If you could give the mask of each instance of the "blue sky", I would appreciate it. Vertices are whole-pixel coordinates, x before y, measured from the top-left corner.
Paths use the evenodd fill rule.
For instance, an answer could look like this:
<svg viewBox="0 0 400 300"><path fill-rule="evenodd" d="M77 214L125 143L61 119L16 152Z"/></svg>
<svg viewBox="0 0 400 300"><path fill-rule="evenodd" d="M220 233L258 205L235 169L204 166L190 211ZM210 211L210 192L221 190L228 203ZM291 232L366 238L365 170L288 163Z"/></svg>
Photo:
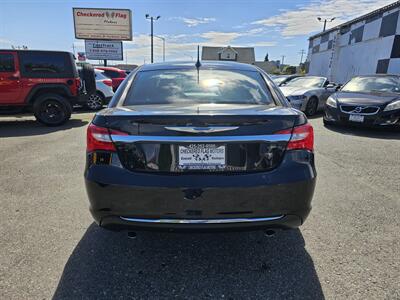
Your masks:
<svg viewBox="0 0 400 300"><path fill-rule="evenodd" d="M308 43L308 36L321 30L322 24L315 19L319 16L324 18L336 17L335 21L327 26L333 26L346 21L392 2L387 0L301 0L296 1L228 0L211 1L207 0L152 0L83 1L43 0L0 0L0 48L8 48L12 45L26 45L31 49L51 49L72 51L72 44L79 51L84 51L83 41L74 39L72 7L129 8L133 13L133 28L134 36L132 42L124 42L128 63L142 64L145 60L149 63L149 38L150 24L144 17L146 13L162 16L155 24L155 33L166 38L166 52L167 60L190 60L195 54L196 45L227 46L255 46L257 60L262 60L267 52L272 60L281 59L282 54L286 56L285 63L298 64L300 60L299 52L303 49L307 51ZM162 50L161 41L156 40L155 61L162 61Z"/></svg>

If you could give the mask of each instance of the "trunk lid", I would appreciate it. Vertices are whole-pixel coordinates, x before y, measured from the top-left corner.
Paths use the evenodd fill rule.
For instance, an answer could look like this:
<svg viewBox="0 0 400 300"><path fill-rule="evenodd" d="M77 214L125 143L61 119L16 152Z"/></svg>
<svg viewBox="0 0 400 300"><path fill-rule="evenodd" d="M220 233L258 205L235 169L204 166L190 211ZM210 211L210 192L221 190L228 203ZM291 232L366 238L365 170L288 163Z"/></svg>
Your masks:
<svg viewBox="0 0 400 300"><path fill-rule="evenodd" d="M191 105L146 105L131 107L123 107L107 109L98 114L96 118L102 119L106 127L127 133L127 136L111 136L117 148L119 158L123 166L132 171L179 173L186 172L246 172L270 170L278 166L283 157L290 135L276 135L278 131L292 128L305 120L303 114L290 108L254 105L210 104ZM183 151L190 154L196 155L196 151L202 153L200 159L204 159L204 152L211 151L210 153L221 151L222 157L212 165L213 157L205 159L211 160L210 168L206 162L203 169L193 168L182 167L182 160L192 158L184 158Z"/></svg>

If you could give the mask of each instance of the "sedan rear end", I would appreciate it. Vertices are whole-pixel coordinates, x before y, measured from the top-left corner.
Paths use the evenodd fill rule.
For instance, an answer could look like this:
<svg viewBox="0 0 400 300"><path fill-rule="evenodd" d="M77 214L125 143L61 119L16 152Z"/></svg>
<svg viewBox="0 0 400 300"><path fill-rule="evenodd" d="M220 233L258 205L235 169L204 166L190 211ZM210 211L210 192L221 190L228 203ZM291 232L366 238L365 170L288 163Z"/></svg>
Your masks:
<svg viewBox="0 0 400 300"><path fill-rule="evenodd" d="M121 87L109 108L97 114L88 128L87 153L87 163L85 177L92 215L100 226L111 229L204 230L250 229L261 228L296 228L304 222L310 211L316 176L313 151L313 131L304 114L287 106L286 102L269 78L255 67L231 63L204 63L198 69L190 64L156 65L143 67L130 76Z"/></svg>

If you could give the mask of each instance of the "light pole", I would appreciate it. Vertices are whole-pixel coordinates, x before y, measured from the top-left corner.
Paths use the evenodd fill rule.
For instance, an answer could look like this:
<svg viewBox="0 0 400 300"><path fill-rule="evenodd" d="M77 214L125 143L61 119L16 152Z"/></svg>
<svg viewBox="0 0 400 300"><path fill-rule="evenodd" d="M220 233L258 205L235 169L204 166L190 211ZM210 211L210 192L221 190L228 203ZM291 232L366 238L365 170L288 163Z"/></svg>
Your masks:
<svg viewBox="0 0 400 300"><path fill-rule="evenodd" d="M162 36L153 35L153 36L162 40L163 44L163 62L165 62L165 38L161 37Z"/></svg>
<svg viewBox="0 0 400 300"><path fill-rule="evenodd" d="M335 20L336 18L334 17L330 19L324 19L324 20L320 17L319 17L316 19L320 22L323 22L324 24L323 28L323 32L327 31L326 30L326 28L327 22L331 22Z"/></svg>
<svg viewBox="0 0 400 300"><path fill-rule="evenodd" d="M155 17L151 16L148 14L145 15L146 19L150 19L151 23L151 63L155 62L154 61L153 54L153 24L154 20L157 20L161 17L159 16Z"/></svg>

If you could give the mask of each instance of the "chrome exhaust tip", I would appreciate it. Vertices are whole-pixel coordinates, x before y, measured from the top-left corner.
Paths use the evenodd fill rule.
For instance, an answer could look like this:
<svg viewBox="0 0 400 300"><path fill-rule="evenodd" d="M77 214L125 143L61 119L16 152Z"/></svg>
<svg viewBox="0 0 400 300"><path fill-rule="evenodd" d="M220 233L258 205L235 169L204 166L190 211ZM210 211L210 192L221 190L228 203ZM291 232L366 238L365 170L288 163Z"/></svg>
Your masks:
<svg viewBox="0 0 400 300"><path fill-rule="evenodd" d="M136 232L133 231L129 231L127 234L128 238L131 239L136 239L137 237L137 236Z"/></svg>
<svg viewBox="0 0 400 300"><path fill-rule="evenodd" d="M276 233L275 230L267 230L265 231L264 232L265 236L269 238L274 237Z"/></svg>

